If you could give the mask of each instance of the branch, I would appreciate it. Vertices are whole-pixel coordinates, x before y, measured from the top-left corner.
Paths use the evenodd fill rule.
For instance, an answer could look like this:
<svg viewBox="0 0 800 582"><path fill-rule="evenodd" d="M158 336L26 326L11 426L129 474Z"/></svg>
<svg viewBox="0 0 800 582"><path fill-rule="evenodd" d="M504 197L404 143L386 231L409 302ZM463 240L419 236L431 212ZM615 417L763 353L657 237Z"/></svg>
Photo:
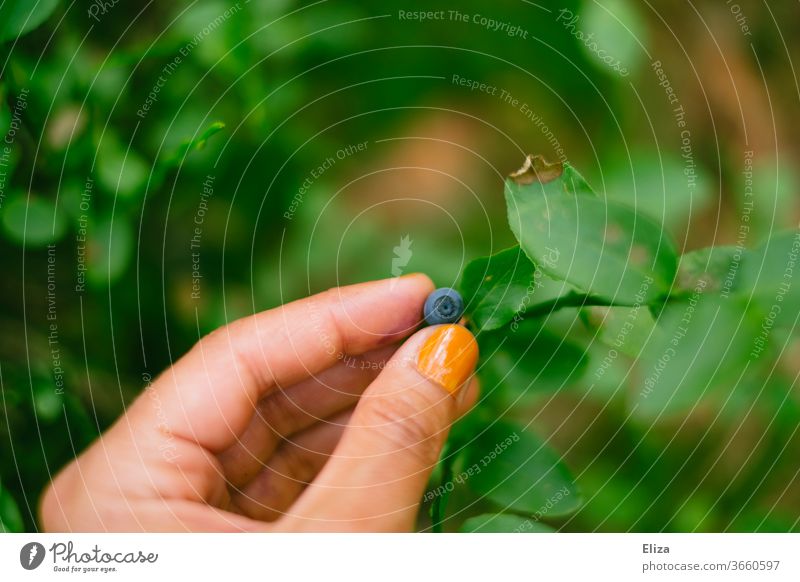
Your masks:
<svg viewBox="0 0 800 582"><path fill-rule="evenodd" d="M584 294L574 291L570 291L569 293L554 299L536 304L522 313L523 319L535 318L550 314L558 310L569 307L588 307L595 306L618 307L636 307L637 303L615 301L606 299L592 294Z"/></svg>

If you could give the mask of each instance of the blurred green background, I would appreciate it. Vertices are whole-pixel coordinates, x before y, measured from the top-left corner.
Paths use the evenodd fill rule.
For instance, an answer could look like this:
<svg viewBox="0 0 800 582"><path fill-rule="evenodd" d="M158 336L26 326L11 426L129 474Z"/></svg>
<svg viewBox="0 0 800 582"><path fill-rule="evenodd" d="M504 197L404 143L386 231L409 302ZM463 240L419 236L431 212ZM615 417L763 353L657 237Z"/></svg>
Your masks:
<svg viewBox="0 0 800 582"><path fill-rule="evenodd" d="M425 271L440 285L454 285L467 261L514 244L505 220L502 180L530 152L571 161L601 193L630 202L663 222L684 251L717 243L754 245L771 232L797 225L799 87L789 55L800 55L797 3L645 3L626 0L483 3L380 2L205 1L143 4L39 1L32 15L28 2L7 1L0 10L0 135L0 253L3 263L0 316L0 519L7 530L35 530L37 500L48 479L113 421L144 385L208 331L239 317L336 285L389 276L403 236L412 241L404 272ZM623 355L596 386L585 377L532 394L516 412L563 453L588 503L560 526L566 531L797 531L800 505L797 373L800 343L794 340L767 375L754 377L739 407L701 407L688 416L644 424L630 420L625 396L639 379ZM565 312L548 324L556 331L572 328L576 313ZM442 11L439 18L420 20L407 15L417 11ZM588 343L588 356L602 358L608 348ZM739 228L744 211L752 215L746 234ZM612 55L617 68L600 59Z"/></svg>

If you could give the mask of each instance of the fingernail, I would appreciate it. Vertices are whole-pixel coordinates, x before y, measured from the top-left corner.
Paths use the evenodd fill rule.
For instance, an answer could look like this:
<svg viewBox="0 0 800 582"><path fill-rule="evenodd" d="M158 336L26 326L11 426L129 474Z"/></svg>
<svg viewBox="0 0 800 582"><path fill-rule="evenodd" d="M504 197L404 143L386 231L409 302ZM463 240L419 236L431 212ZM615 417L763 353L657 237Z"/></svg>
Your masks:
<svg viewBox="0 0 800 582"><path fill-rule="evenodd" d="M417 368L421 374L445 388L450 394L455 394L473 372L478 356L478 346L472 334L463 326L451 324L438 327L425 342L419 352L417 359Z"/></svg>

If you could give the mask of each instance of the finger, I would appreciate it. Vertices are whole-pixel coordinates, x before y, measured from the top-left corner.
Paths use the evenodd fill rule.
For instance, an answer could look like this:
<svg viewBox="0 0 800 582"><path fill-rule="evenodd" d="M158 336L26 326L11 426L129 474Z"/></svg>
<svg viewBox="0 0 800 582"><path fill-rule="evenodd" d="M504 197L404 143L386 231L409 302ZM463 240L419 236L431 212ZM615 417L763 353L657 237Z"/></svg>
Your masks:
<svg viewBox="0 0 800 582"><path fill-rule="evenodd" d="M243 510L244 514L255 519L270 520L277 519L294 501L309 482L314 479L324 463L338 442L341 435L352 414L352 409L343 413L335 415L295 435L279 446L277 454L266 462L258 462L260 470L253 479L249 479L246 487L240 488L241 492L233 495L233 502ZM459 416L465 413L474 405L478 398L479 387L477 378L473 377L458 400Z"/></svg>
<svg viewBox="0 0 800 582"><path fill-rule="evenodd" d="M362 396L334 454L313 484L309 486L287 516L278 522L278 529L299 530L410 531L413 527L420 499L432 469L437 461L450 425L459 414L458 395L474 369L478 354L477 342L466 328L456 325L444 325L420 331L403 345L387 364L385 369Z"/></svg>
<svg viewBox="0 0 800 582"><path fill-rule="evenodd" d="M139 398L130 414L130 427L155 426L161 433L194 442L217 454L230 446L249 424L258 401L270 390L295 383L332 365L350 355L357 355L378 347L391 344L411 333L419 322L423 302L434 286L425 275L411 275L403 277L339 288L237 321L207 336L153 384L150 398Z"/></svg>
<svg viewBox="0 0 800 582"><path fill-rule="evenodd" d="M280 517L291 505L305 488L317 475L329 458L351 417L352 410L349 410L299 433L283 443L265 465L263 470L244 488L231 494L231 501L245 516L265 521L271 521Z"/></svg>
<svg viewBox="0 0 800 582"><path fill-rule="evenodd" d="M264 468L265 462L280 444L282 438L292 435L355 405L359 396L377 376L387 360L396 350L398 346L394 345L368 352L362 356L349 358L316 375L286 389L273 392L259 402L256 412L247 429L235 443L219 455L227 480L235 487L242 487Z"/></svg>

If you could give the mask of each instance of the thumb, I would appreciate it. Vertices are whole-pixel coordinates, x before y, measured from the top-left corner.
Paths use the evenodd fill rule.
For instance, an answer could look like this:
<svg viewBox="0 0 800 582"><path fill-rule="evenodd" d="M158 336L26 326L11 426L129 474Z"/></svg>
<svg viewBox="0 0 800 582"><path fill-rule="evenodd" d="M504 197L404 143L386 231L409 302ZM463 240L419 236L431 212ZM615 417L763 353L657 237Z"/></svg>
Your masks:
<svg viewBox="0 0 800 582"><path fill-rule="evenodd" d="M328 464L276 527L289 530L410 531L414 526L419 503L431 472L437 461L451 424L462 411L460 406L467 381L473 372L478 356L477 341L467 329L458 325L442 325L422 330L410 338L395 354L378 377L363 394Z"/></svg>

